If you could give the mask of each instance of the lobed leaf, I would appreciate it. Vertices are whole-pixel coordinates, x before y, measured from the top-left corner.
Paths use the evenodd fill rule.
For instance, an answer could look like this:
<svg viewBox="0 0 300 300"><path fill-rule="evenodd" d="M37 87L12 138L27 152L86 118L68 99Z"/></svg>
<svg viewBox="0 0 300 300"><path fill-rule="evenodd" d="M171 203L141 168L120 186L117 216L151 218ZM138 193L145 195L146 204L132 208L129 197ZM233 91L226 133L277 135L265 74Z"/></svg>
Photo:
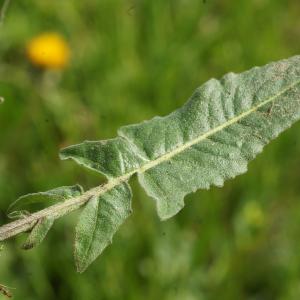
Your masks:
<svg viewBox="0 0 300 300"><path fill-rule="evenodd" d="M70 158L87 167L103 174L108 178L108 184L87 191L82 198L75 198L83 192L80 186L58 188L47 192L26 195L18 199L9 209L19 209L46 201L61 201L73 196L72 205L63 206L64 213L74 210L87 201L76 228L75 249L75 258L78 271L83 272L110 243L114 234L131 213L131 190L127 182L133 174L137 174L140 183L148 195L155 199L158 213L161 219L167 219L176 214L184 205L184 196L199 189L208 189L211 185L222 186L226 180L246 172L248 163L262 151L263 147L300 118L300 55L291 58L255 68L240 74L229 73L219 80L211 79L198 88L186 104L166 117L156 117L144 123L121 127L116 138L104 141L88 141L62 149L60 156L63 160ZM33 229L24 248L40 243L53 223L50 215L48 219L40 219Z"/></svg>
<svg viewBox="0 0 300 300"><path fill-rule="evenodd" d="M165 117L156 117L151 120L139 124L122 127L118 132L119 137L105 141L88 141L63 149L60 154L62 159L70 158L81 164L104 174L109 178L121 183L124 178L128 179L134 172L138 174L139 181L149 196L155 199L158 213L161 219L167 219L176 214L184 205L184 196L199 189L208 189L211 185L222 186L224 181L246 172L248 162L261 152L264 146L300 118L300 56L296 56L289 59L284 60L261 67L256 67L246 72L239 74L229 73L219 80L212 79L199 87L184 106Z"/></svg>

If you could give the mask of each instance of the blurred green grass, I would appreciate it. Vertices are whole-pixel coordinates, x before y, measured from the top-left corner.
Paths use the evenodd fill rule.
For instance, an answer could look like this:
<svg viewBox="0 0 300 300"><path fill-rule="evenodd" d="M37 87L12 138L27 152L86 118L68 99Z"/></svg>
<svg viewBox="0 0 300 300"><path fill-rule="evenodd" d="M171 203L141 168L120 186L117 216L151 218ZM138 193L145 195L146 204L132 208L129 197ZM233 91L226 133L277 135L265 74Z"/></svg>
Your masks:
<svg viewBox="0 0 300 300"><path fill-rule="evenodd" d="M8 205L21 194L79 182L87 188L102 182L103 178L70 162L59 162L58 152L61 147L87 139L94 140L115 137L118 127L169 113L184 103L198 85L212 77L219 77L229 71L239 72L254 66L298 54L300 49L300 2L296 0L230 0L164 0L39 1L28 0L24 1L12 1L4 23L0 28L0 95L6 99L0 107L0 223L8 222L5 213ZM19 250L23 237L10 241L0 256L0 282L15 287L15 299L150 299L184 300L201 299L269 299L300 300L300 189L299 180L300 152L299 123L269 145L249 167L248 173L226 183L223 189L213 188L209 191L200 191L187 197L185 209L168 222L159 222L152 202L133 179L134 201L134 214L115 237L113 245L82 275L76 274L72 258L73 231L77 213L58 221L46 241L36 249L29 252ZM34 69L26 59L25 46L30 38L45 31L55 31L64 35L71 47L72 59L69 67L59 74Z"/></svg>

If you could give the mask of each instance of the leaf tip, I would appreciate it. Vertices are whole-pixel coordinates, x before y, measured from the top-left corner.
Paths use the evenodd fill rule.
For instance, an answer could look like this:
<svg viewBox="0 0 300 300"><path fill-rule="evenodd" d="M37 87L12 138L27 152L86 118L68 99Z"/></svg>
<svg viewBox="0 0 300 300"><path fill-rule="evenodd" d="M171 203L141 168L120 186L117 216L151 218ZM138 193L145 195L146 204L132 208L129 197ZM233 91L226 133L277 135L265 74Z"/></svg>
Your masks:
<svg viewBox="0 0 300 300"><path fill-rule="evenodd" d="M74 256L75 260L75 264L76 272L81 274L85 272L91 263L90 261L89 263L89 261L85 259L80 257L76 252L76 247L75 249Z"/></svg>
<svg viewBox="0 0 300 300"><path fill-rule="evenodd" d="M80 274L84 273L87 268L88 267L80 264L75 263L77 264L75 264L76 266L76 272Z"/></svg>
<svg viewBox="0 0 300 300"><path fill-rule="evenodd" d="M68 147L64 148L63 148L59 151L59 155L58 153L60 159L63 160L69 159L68 158L68 154L67 156L68 150L67 152Z"/></svg>

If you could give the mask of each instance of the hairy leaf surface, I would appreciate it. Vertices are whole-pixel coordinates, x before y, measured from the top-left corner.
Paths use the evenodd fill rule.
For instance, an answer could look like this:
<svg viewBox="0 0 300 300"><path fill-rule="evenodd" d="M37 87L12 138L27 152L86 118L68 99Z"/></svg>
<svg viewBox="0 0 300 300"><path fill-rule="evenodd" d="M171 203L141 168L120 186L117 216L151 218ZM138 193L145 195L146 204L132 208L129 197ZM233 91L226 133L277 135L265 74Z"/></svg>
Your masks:
<svg viewBox="0 0 300 300"><path fill-rule="evenodd" d="M11 218L22 218L30 214L33 208L36 208L36 205L40 205L45 206L45 204L51 204L66 200L80 195L83 193L83 189L79 184L72 186L64 186L57 188L44 192L33 193L25 195L19 198L14 202L10 206L8 211ZM33 227L27 239L23 245L22 248L26 250L31 249L38 245L42 242L53 225L55 219L51 217L43 217L37 221L37 222Z"/></svg>
<svg viewBox="0 0 300 300"><path fill-rule="evenodd" d="M43 192L31 193L20 197L14 202L9 206L8 210L9 216L13 217L18 216L24 212L31 211L33 208L46 206L78 196L83 193L83 188L77 184L72 186L64 186L60 187L47 191Z"/></svg>
<svg viewBox="0 0 300 300"><path fill-rule="evenodd" d="M27 195L20 198L10 207L10 211L17 210L19 214L28 207L50 201L63 202L0 228L0 240L29 229L34 225L30 236L24 247L29 248L41 242L53 223L54 219L85 205L76 228L75 257L78 271L83 272L111 242L113 235L131 213L131 191L127 181L135 174L148 195L155 199L158 213L161 219L167 219L176 214L184 205L184 196L199 189L207 189L211 186L222 186L226 180L246 172L248 163L274 138L300 118L300 55L256 68L240 74L229 73L219 80L212 79L200 86L184 106L165 117L156 117L144 123L121 127L116 138L103 141L88 141L62 149L60 155L62 159L70 158L82 165L105 175L109 181L104 185L93 188L83 193L81 186L64 187L45 192Z"/></svg>
<svg viewBox="0 0 300 300"><path fill-rule="evenodd" d="M166 117L156 117L151 120L139 124L122 127L118 133L118 137L110 140L102 141L87 141L61 150L61 159L72 158L77 162L104 174L110 179L121 182L136 173L147 194L156 200L158 213L161 219L166 219L176 214L184 205L184 196L199 189L208 189L211 185L222 186L224 181L246 172L248 162L261 152L264 146L300 118L300 57L296 56L289 59L269 64L263 67L256 67L246 72L239 74L229 73L219 80L214 79L210 80L198 88L186 104Z"/></svg>
<svg viewBox="0 0 300 300"><path fill-rule="evenodd" d="M39 220L30 233L26 241L23 245L22 248L26 250L33 249L31 248L35 247L41 243L44 239L51 228L54 222L54 219L50 217L46 217Z"/></svg>
<svg viewBox="0 0 300 300"><path fill-rule="evenodd" d="M127 183L122 183L101 196L97 197L95 196L91 198L85 207L81 215L76 229L75 246L75 259L78 272L83 272L101 253L112 241L113 236L119 227L127 218L131 213L131 200L132 196L130 188Z"/></svg>

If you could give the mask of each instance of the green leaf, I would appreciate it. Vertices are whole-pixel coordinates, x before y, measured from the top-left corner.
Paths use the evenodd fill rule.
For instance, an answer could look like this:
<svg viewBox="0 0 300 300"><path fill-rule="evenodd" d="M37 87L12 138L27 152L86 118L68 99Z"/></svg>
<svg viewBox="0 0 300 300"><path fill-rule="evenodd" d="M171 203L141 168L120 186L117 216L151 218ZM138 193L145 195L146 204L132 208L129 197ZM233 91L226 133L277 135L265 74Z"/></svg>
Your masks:
<svg viewBox="0 0 300 300"><path fill-rule="evenodd" d="M42 206L49 205L75 197L80 196L83 192L83 188L79 185L72 186L65 186L57 188L44 192L33 193L25 195L19 198L13 203L10 206L8 210L10 218L22 218L27 216L25 215L30 215L29 210L37 209L37 207ZM48 232L51 228L53 224L55 219L51 217L41 217L38 221L33 227L27 239L22 248L26 250L30 249L40 244L44 239Z"/></svg>
<svg viewBox="0 0 300 300"><path fill-rule="evenodd" d="M50 218L46 217L45 218L41 218L33 228L29 235L29 236L26 241L23 245L22 248L26 250L32 249L34 247L40 244L44 239L51 228L54 222L54 218L48 217Z"/></svg>
<svg viewBox="0 0 300 300"><path fill-rule="evenodd" d="M108 179L107 184L93 188L78 197L82 192L82 187L64 187L45 192L23 196L10 207L19 209L47 201L62 201L70 197L74 198L28 217L25 221L19 220L2 227L2 240L12 235L6 232L20 232L22 227L29 229L32 221L40 220L33 229L25 248L39 243L52 225L53 219L76 209L86 203L76 228L75 251L76 266L79 272L83 272L111 242L113 236L119 227L131 213L131 191L127 182L135 173L148 195L155 199L158 213L161 219L166 219L176 214L184 205L184 196L201 188L206 189L213 185L222 186L226 180L246 172L248 163L262 151L263 147L300 118L300 56L269 64L263 67L257 67L240 74L229 73L219 80L213 79L200 86L184 106L165 117L156 117L140 124L121 127L116 138L104 141L88 141L63 149L60 154L62 159L70 158L83 165L105 175Z"/></svg>
<svg viewBox="0 0 300 300"><path fill-rule="evenodd" d="M77 184L73 186L64 186L57 188L44 192L31 193L20 197L14 202L9 206L8 211L10 217L19 217L24 214L28 214L27 210L31 210L38 207L45 207L43 206L54 204L60 201L64 201L70 198L78 196L83 193L83 188Z"/></svg>
<svg viewBox="0 0 300 300"><path fill-rule="evenodd" d="M83 272L102 252L108 245L112 243L112 238L119 227L127 218L131 213L131 199L132 197L130 188L127 183L122 183L109 191L98 197L94 196L89 200L80 216L78 224L76 228L75 249L74 255L78 272Z"/></svg>
<svg viewBox="0 0 300 300"><path fill-rule="evenodd" d="M60 155L62 159L71 158L81 164L104 174L117 185L130 178L133 174L137 173L140 182L147 194L156 200L158 213L161 219L166 219L176 214L184 205L184 196L199 189L207 189L212 185L223 186L224 181L247 171L247 165L263 148L268 143L300 118L300 57L296 56L289 59L269 64L263 67L256 67L246 72L239 74L229 73L219 80L212 79L199 87L184 106L165 117L156 117L149 121L134 125L126 126L120 129L117 138L105 141L89 141L63 149Z"/></svg>
<svg viewBox="0 0 300 300"><path fill-rule="evenodd" d="M137 169L143 164L147 162L142 153L138 154L138 149L131 144L126 142L123 138L118 137L118 138L102 141L86 141L80 144L71 146L62 150L60 153L60 158L63 159L72 158L78 163L84 166L97 171L105 175L109 178L114 178L130 172L133 170Z"/></svg>

